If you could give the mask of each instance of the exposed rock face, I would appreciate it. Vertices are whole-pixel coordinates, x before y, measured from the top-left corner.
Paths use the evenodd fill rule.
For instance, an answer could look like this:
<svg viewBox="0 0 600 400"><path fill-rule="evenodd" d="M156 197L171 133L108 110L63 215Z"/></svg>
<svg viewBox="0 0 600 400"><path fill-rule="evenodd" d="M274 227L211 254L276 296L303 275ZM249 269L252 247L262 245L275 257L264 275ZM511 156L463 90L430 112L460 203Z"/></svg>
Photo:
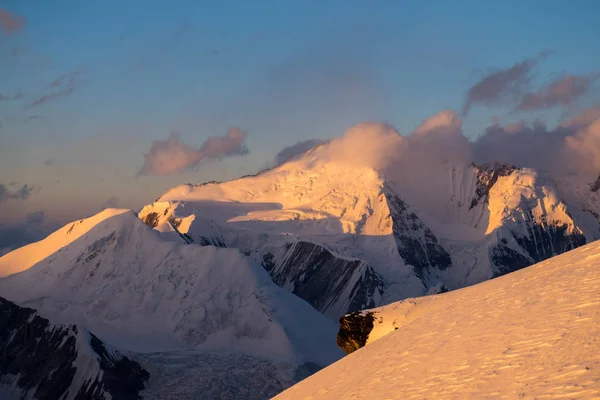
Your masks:
<svg viewBox="0 0 600 400"><path fill-rule="evenodd" d="M500 276L534 264L584 245L586 244L586 239L580 229L558 221L546 221L545 217L541 222L535 220L531 209L526 208L523 212L524 220L518 225L519 229L503 228L505 237L495 246L490 249L490 259L495 270L494 276Z"/></svg>
<svg viewBox="0 0 600 400"><path fill-rule="evenodd" d="M116 352L108 352L103 343L94 335L73 325L67 326L51 324L48 320L41 317L32 309L20 307L0 297L0 376L0 384L17 387L24 395L39 399L105 399L108 395L115 399L140 399L139 391L143 389L150 375L139 364Z"/></svg>
<svg viewBox="0 0 600 400"><path fill-rule="evenodd" d="M143 222L147 225L152 228L154 228L158 225L159 221L159 214L156 212L152 212L141 218Z"/></svg>
<svg viewBox="0 0 600 400"><path fill-rule="evenodd" d="M500 177L508 176L514 172L517 168L517 167L508 164L485 164L477 167L478 171L477 178L477 186L475 195L472 199L469 209L473 209L478 204L482 201L487 202L488 196L491 189Z"/></svg>
<svg viewBox="0 0 600 400"><path fill-rule="evenodd" d="M217 247L226 248L227 246L222 238L216 237L198 236L194 236L194 237L184 234L185 235L193 241L193 242L202 246L207 246L211 245Z"/></svg>
<svg viewBox="0 0 600 400"><path fill-rule="evenodd" d="M428 289L435 280L430 279L435 275L435 270L444 270L452 266L452 261L450 255L438 242L437 238L433 233L419 218L415 213L410 211L406 203L397 196L390 193L386 193L386 197L393 222L393 233L397 246L398 251L405 263L413 266L415 273Z"/></svg>
<svg viewBox="0 0 600 400"><path fill-rule="evenodd" d="M590 190L593 192L597 193L600 189L600 174L597 179L590 185Z"/></svg>
<svg viewBox="0 0 600 400"><path fill-rule="evenodd" d="M271 275L275 283L291 291L331 318L336 318L348 312L375 307L383 292L383 282L379 275L367 264L359 260L350 260L337 257L320 245L308 242L300 241L288 245L282 257L276 258L270 253L264 255L262 265Z"/></svg>
<svg viewBox="0 0 600 400"><path fill-rule="evenodd" d="M489 254L491 263L494 269L493 277L500 276L526 267L532 264L529 258L517 251L505 245L498 245L491 248Z"/></svg>
<svg viewBox="0 0 600 400"><path fill-rule="evenodd" d="M372 312L353 312L340 318L340 328L337 337L337 344L347 355L365 346L368 337L374 326L374 317Z"/></svg>

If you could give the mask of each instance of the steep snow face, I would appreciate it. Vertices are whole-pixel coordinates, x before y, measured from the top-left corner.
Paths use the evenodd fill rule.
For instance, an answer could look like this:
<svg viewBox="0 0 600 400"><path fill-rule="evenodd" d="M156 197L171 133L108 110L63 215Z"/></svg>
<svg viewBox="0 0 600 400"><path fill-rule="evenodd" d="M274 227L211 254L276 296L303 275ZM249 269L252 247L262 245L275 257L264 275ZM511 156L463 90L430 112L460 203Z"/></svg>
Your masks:
<svg viewBox="0 0 600 400"><path fill-rule="evenodd" d="M496 183L490 188L489 203L490 217L486 232L488 234L510 223L517 226L522 222L522 210L530 210L535 223L540 223L544 222L568 225L568 233L572 234L576 229L573 221L567 210L566 205L561 201L554 183L547 178L540 176L536 171L529 169L521 169L499 178Z"/></svg>
<svg viewBox="0 0 600 400"><path fill-rule="evenodd" d="M573 220L567 209L567 205L560 199L555 184L546 178L540 177L534 170L524 169L503 177L491 188L489 205L490 217L487 232L491 240L490 255L495 275L500 275L532 264L573 249L586 243L586 237Z"/></svg>
<svg viewBox="0 0 600 400"><path fill-rule="evenodd" d="M484 236L488 217L486 203L490 184L493 185L494 181L487 182L488 175L493 174L486 167L480 168L471 165L443 163L431 159L431 163L415 162L414 168L388 172L386 176L388 187L413 209L423 221L437 236L454 240L479 240Z"/></svg>
<svg viewBox="0 0 600 400"><path fill-rule="evenodd" d="M326 249L316 244L308 242L297 242L285 247L283 254L275 256L267 252L263 257L263 265L273 278L274 282L309 302L315 308L331 318L335 319L349 310L359 310L380 304L383 293L383 282L373 269L362 261L337 257Z"/></svg>
<svg viewBox="0 0 600 400"><path fill-rule="evenodd" d="M581 176L567 176L556 180L557 188L560 195L570 207L569 210L574 219L583 232L589 242L600 239L600 177L592 175L583 175Z"/></svg>
<svg viewBox="0 0 600 400"><path fill-rule="evenodd" d="M103 400L107 398L138 400L140 392L144 387L149 375L138 363L107 347L95 336L86 330L76 326L55 325L46 319L41 317L32 309L20 307L0 297L0 352L4 355L0 360L0 394L3 399L37 398L70 399L82 398Z"/></svg>
<svg viewBox="0 0 600 400"><path fill-rule="evenodd" d="M279 395L276 399L323 399L452 398L600 398L600 306L598 294L600 290L600 242L595 242L525 269L467 288L439 295L407 300L371 310L373 326L365 347L303 381Z"/></svg>
<svg viewBox="0 0 600 400"><path fill-rule="evenodd" d="M436 273L447 269L452 266L452 262L450 254L439 244L437 238L433 233L419 218L416 214L409 209L408 205L392 192L388 192L386 198L390 211L393 223L393 235L397 245L398 252L406 264L412 265L416 275L424 284L428 288L435 285L439 278Z"/></svg>
<svg viewBox="0 0 600 400"><path fill-rule="evenodd" d="M341 355L335 344L335 325L305 302L273 283L267 272L234 249L223 249L210 246L203 247L165 240L160 233L149 228L132 212L118 212L108 211L77 224L70 224L41 242L30 245L20 250L25 253L37 250L40 261L32 265L30 259L20 259L11 253L0 260L4 274L17 270L22 272L0 279L0 293L12 301L38 309L41 314L65 323L76 323L93 331L101 338L122 348L139 351L156 351L177 348L193 348L203 350L228 350L299 365L308 362L326 366ZM68 237L75 232L79 236L75 241ZM69 243L56 250L62 243Z"/></svg>

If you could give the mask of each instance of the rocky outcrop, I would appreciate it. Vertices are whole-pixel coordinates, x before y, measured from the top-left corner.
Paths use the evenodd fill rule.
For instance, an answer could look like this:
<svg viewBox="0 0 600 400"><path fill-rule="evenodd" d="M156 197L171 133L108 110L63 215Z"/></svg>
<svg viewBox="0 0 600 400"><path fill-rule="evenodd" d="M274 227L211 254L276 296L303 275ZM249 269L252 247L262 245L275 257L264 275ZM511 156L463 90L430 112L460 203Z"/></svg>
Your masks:
<svg viewBox="0 0 600 400"><path fill-rule="evenodd" d="M369 335L373 328L375 319L372 312L354 312L341 317L339 321L340 327L337 337L337 344L347 355L365 346Z"/></svg>
<svg viewBox="0 0 600 400"><path fill-rule="evenodd" d="M202 246L209 246L209 245L217 247L226 248L227 246L223 238L218 237L198 236L191 236L187 234L184 234L186 238L190 239L194 243L198 244Z"/></svg>
<svg viewBox="0 0 600 400"><path fill-rule="evenodd" d="M532 261L518 251L511 248L504 244L499 244L489 249L489 256L493 271L493 277L497 277L532 265Z"/></svg>
<svg viewBox="0 0 600 400"><path fill-rule="evenodd" d="M531 209L522 210L524 218L514 228L506 227L502 228L502 238L499 243L489 249L490 259L495 277L518 270L571 250L586 244L586 239L581 230L575 226L559 221L547 221L544 217L540 222L535 219Z"/></svg>
<svg viewBox="0 0 600 400"><path fill-rule="evenodd" d="M150 375L137 363L115 351L109 352L104 345L96 336L76 326L53 325L50 321L41 317L32 309L21 307L0 297L0 377L0 385L8 385L17 389L25 396L37 399L104 399L110 396L114 399L141 399L139 393L143 388Z"/></svg>
<svg viewBox="0 0 600 400"><path fill-rule="evenodd" d="M287 245L281 257L276 257L270 253L264 254L262 265L271 275L275 283L292 292L332 319L336 319L346 313L377 306L383 292L383 282L380 276L369 266L361 260L339 258L322 246L310 242L298 241Z"/></svg>
<svg viewBox="0 0 600 400"><path fill-rule="evenodd" d="M517 168L515 166L507 164L483 164L485 165L478 166L472 165L477 168L477 184L474 197L472 199L469 209L472 209L481 202L487 202L489 193L491 189L500 177L511 175Z"/></svg>
<svg viewBox="0 0 600 400"><path fill-rule="evenodd" d="M590 189L592 192L597 193L599 190L600 192L600 174L597 179L590 185Z"/></svg>
<svg viewBox="0 0 600 400"><path fill-rule="evenodd" d="M438 242L437 238L433 233L419 218L415 213L410 211L407 204L397 196L388 191L386 196L393 223L393 233L397 246L398 252L406 264L413 266L414 271L417 276L423 283L426 288L430 288L436 282L435 275L436 270L444 270L452 266L452 261L450 255Z"/></svg>
<svg viewBox="0 0 600 400"><path fill-rule="evenodd" d="M150 212L142 218L141 219L144 223L145 224L152 228L154 228L158 225L159 221L159 214L156 212Z"/></svg>

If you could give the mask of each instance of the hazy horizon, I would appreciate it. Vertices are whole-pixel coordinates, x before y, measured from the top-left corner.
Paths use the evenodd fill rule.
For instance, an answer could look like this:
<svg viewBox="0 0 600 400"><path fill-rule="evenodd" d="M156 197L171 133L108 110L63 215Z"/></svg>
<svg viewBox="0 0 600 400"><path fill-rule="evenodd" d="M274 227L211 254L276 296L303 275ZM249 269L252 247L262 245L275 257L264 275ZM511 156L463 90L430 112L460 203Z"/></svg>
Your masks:
<svg viewBox="0 0 600 400"><path fill-rule="evenodd" d="M383 2L375 6L364 3L300 1L280 2L179 2L176 8L167 3L100 2L82 6L73 0L37 5L8 0L0 8L0 100L0 221L5 224L2 236L42 223L63 223L93 214L105 207L138 208L150 202L166 190L179 184L229 179L256 172L290 153L327 139L342 136L347 129L363 121L387 122L403 135L411 134L423 121L444 110L453 110L462 120L461 133L472 142L483 134L534 132L540 144L547 133L549 147L558 122L571 120L582 112L600 104L597 90L600 55L597 51L597 2L579 0L571 4L557 1L483 3L472 1L455 4L444 2L417 3ZM508 149L518 142L501 139Z"/></svg>

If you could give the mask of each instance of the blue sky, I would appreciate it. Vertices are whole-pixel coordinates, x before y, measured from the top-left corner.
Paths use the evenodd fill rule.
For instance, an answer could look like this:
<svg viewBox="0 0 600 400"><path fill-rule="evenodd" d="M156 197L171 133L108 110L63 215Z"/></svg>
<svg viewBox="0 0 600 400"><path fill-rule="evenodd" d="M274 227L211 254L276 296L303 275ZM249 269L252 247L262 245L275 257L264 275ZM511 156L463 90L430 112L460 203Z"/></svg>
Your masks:
<svg viewBox="0 0 600 400"><path fill-rule="evenodd" d="M306 139L340 136L349 126L368 119L393 123L403 133L408 133L424 119L444 109L461 110L468 89L491 70L505 68L550 49L554 53L538 65L534 84L545 85L553 73L587 74L600 70L600 3L594 0L466 1L312 1L306 0L266 1L65 1L0 0L0 9L25 21L21 28L0 30L0 95L17 98L0 102L0 183L14 191L26 184L34 190L27 196L0 197L0 221L10 221L41 210L48 217L65 222L97 212L111 197L118 206L136 208L152 201L167 189L181 183L229 179L261 169L284 147ZM172 176L135 176L154 141L166 139L172 131L179 134L182 142L198 147L210 136L222 136L233 126L246 132L247 155L227 158ZM516 113L506 106L484 107L475 105L464 121L464 134L472 138L484 131L494 115L507 122L538 118L555 121L564 110L554 109ZM599 100L594 92L581 97L575 107L584 108ZM32 102L53 93L58 94L31 107ZM51 82L68 73L62 83L51 87Z"/></svg>

